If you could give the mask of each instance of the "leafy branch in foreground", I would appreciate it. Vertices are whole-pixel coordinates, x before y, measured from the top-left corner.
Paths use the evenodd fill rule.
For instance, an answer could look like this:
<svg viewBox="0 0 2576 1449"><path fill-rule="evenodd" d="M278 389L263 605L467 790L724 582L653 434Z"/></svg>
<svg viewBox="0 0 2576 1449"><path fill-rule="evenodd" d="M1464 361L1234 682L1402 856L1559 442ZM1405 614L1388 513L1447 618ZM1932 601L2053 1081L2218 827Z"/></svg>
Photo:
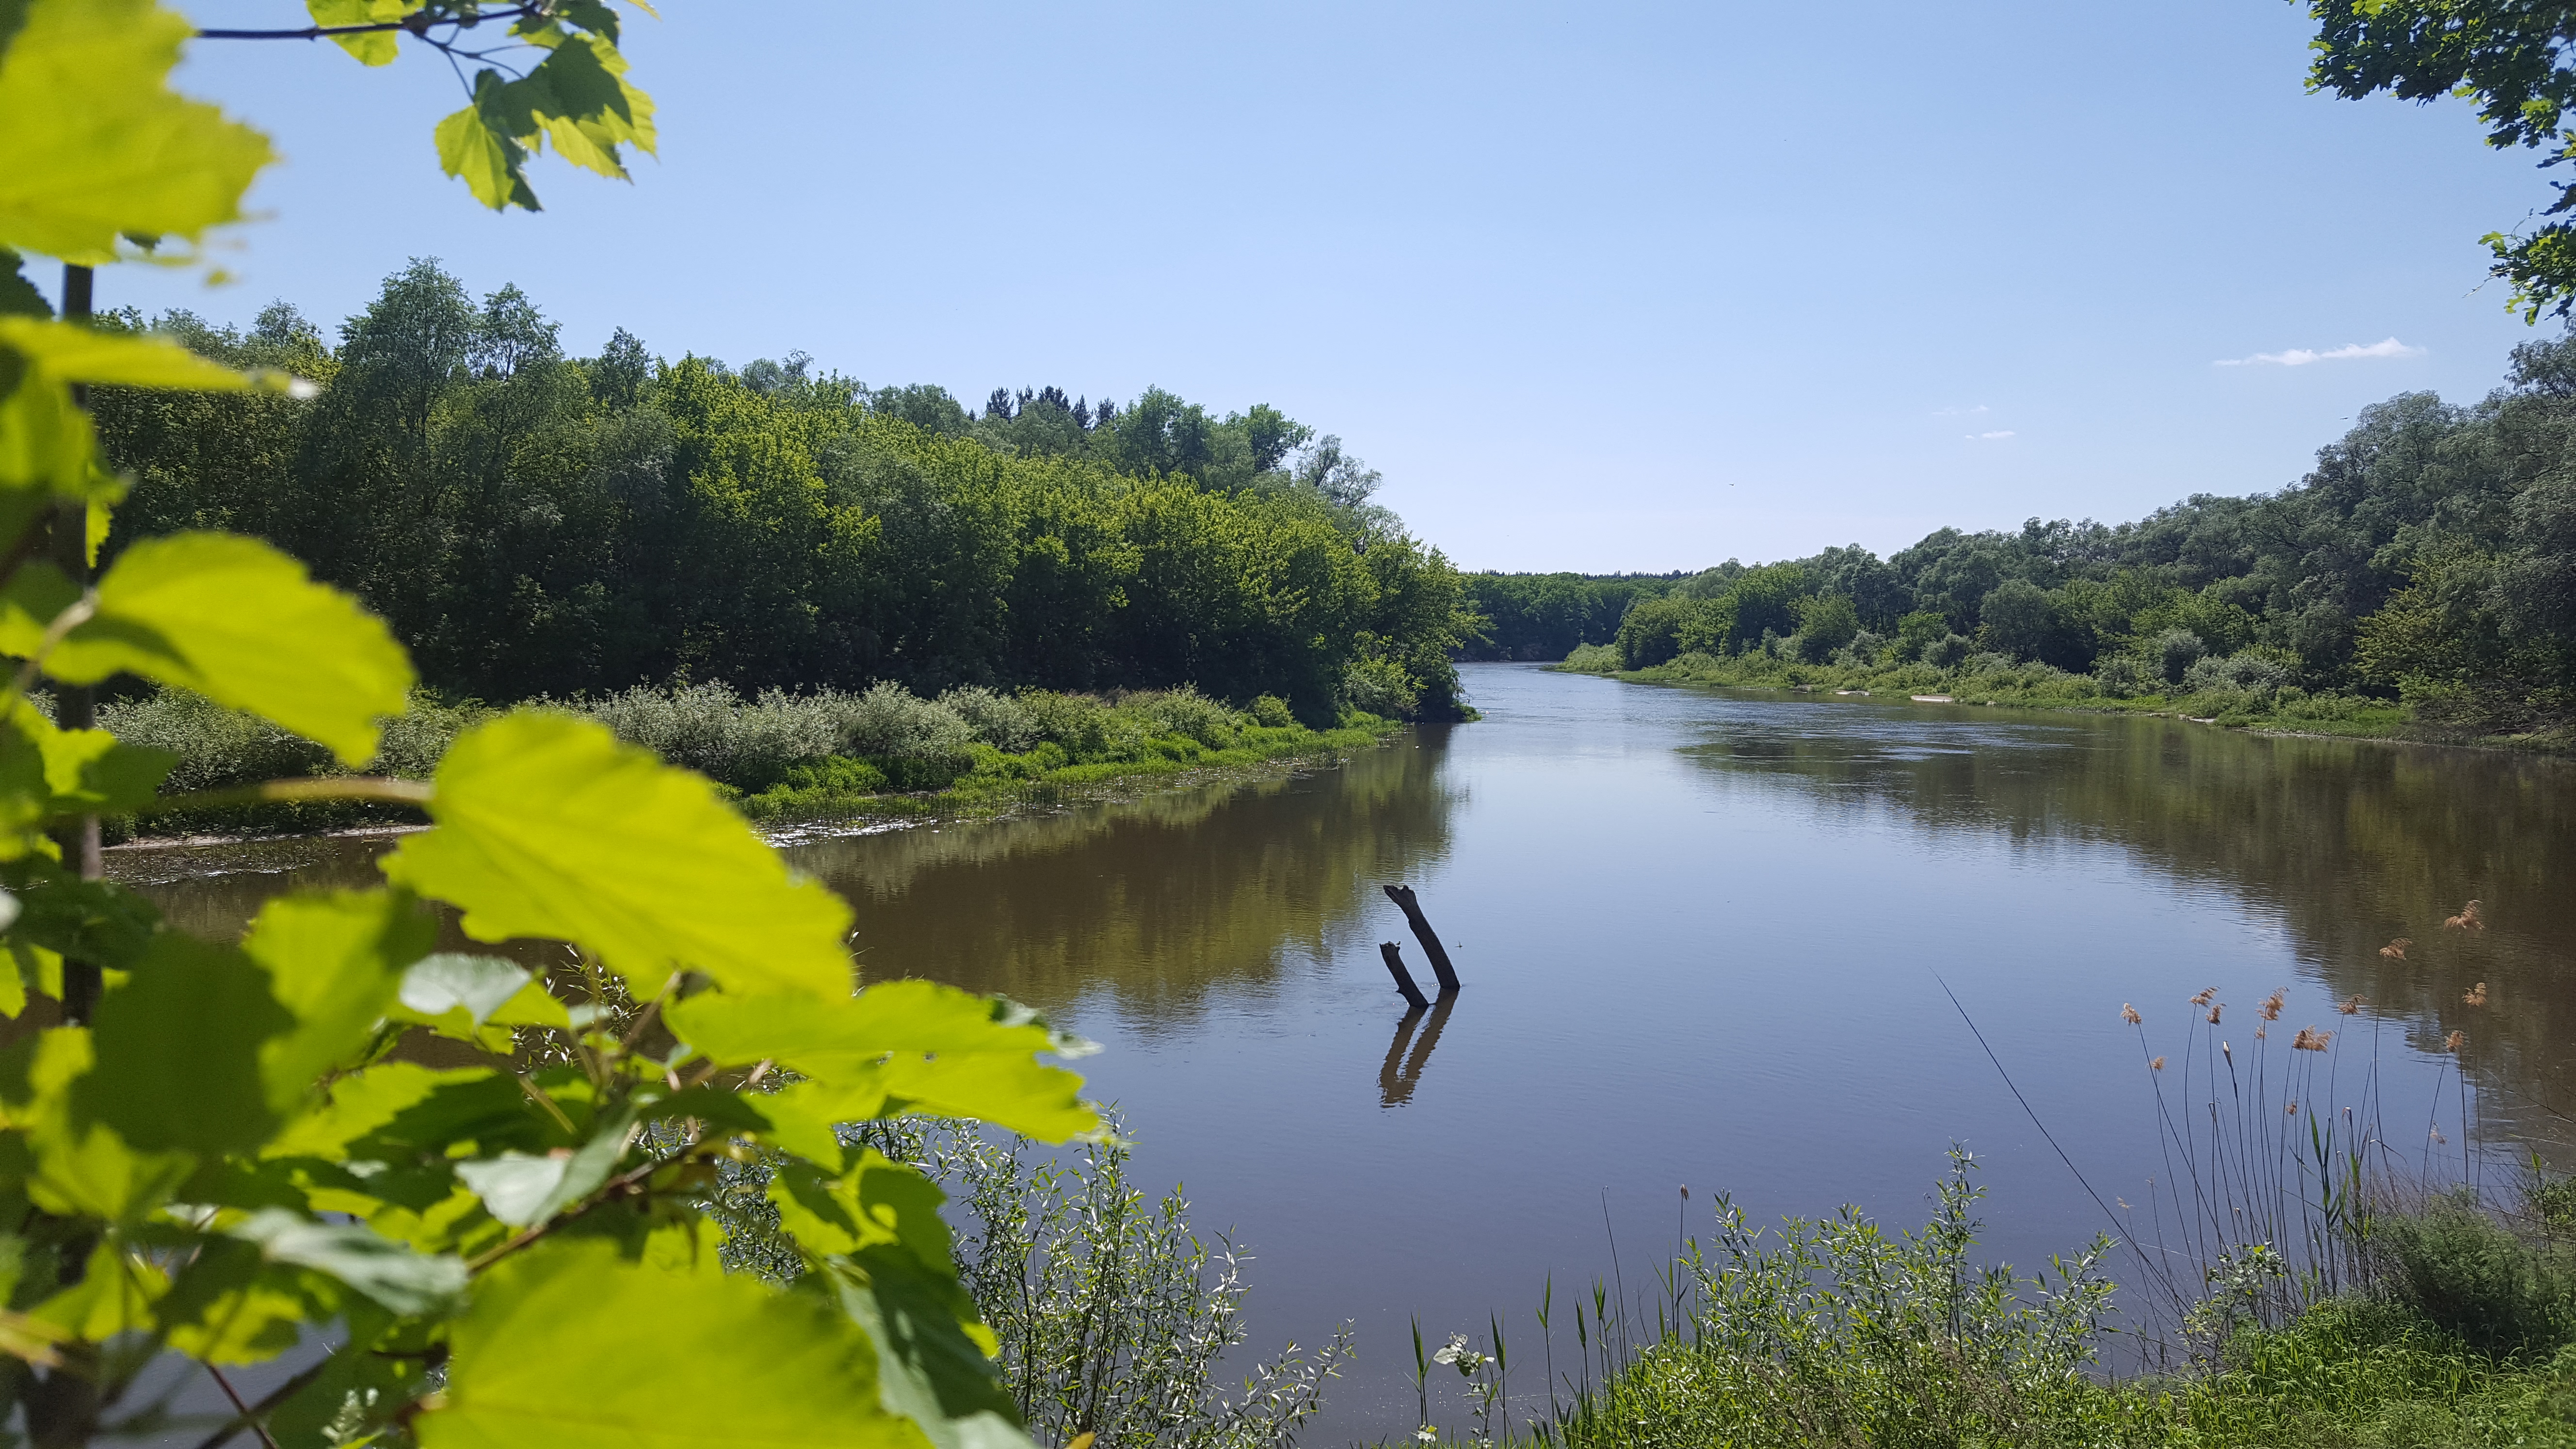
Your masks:
<svg viewBox="0 0 2576 1449"><path fill-rule="evenodd" d="M385 625L263 542L204 532L143 541L87 582L122 483L102 468L78 387L263 387L167 344L55 320L20 270L18 248L81 265L114 259L121 237L190 240L239 215L240 192L271 153L260 135L164 87L187 22L147 0L0 2L0 375L0 651L18 660L0 693L0 1065L0 1412L40 1447L195 1427L217 1445L249 1429L266 1446L720 1443L1007 1449L1026 1442L955 1264L935 1184L835 1130L923 1111L1064 1142L1098 1127L1073 1074L1041 1060L1078 1047L1020 1008L915 980L854 989L844 904L771 853L701 777L670 766L589 721L521 711L460 734L429 782L350 779L254 786L253 795L316 788L417 804L433 822L385 860L385 887L273 899L236 943L169 930L144 900L93 877L98 815L156 810L174 757L39 709L29 692L49 680L61 701L116 673L187 689L311 739L353 768L370 760L416 677ZM517 81L477 80L478 185L526 205L511 148L542 130L566 153L615 149L532 82L614 78L613 17L598 3L517 6L513 34L551 55ZM729 1162L782 1161L784 1249L802 1264L795 1290L722 1270L722 1231L697 1206ZM470 942L550 936L573 952L560 984L498 955L440 950L438 901ZM330 1352L253 1404L222 1373L311 1341ZM314 0L316 20L474 16L473 4ZM194 1361L236 1408L193 1423L173 1409ZM407 1059L406 1043L450 1037L446 1068ZM772 1094L743 1091L780 1068L797 1080Z"/></svg>

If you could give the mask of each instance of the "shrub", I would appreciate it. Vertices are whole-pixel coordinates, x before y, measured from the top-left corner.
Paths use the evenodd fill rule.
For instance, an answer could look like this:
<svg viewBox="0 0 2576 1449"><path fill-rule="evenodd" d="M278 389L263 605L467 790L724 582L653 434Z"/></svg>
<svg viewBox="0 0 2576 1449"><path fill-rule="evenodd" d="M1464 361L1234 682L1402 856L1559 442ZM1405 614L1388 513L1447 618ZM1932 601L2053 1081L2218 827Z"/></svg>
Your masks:
<svg viewBox="0 0 2576 1449"><path fill-rule="evenodd" d="M2148 671L2134 656L2123 654L2104 655L2095 667L2094 677L2103 694L2112 698L2128 698L2149 692L2152 681Z"/></svg>
<svg viewBox="0 0 2576 1449"><path fill-rule="evenodd" d="M2182 681L2186 688L2199 692L2233 689L2267 701L2292 680L2289 669L2271 659L2248 651L2222 658L2206 655L2186 667Z"/></svg>
<svg viewBox="0 0 2576 1449"><path fill-rule="evenodd" d="M1297 723L1290 707L1285 700L1275 694L1264 694L1254 698L1248 710L1257 725L1264 728L1285 728Z"/></svg>
<svg viewBox="0 0 2576 1449"><path fill-rule="evenodd" d="M1928 649L1952 632L1946 615L1936 610L1919 610L1900 617L1894 648L1895 656L1899 662L1913 662L1924 657Z"/></svg>
<svg viewBox="0 0 2576 1449"><path fill-rule="evenodd" d="M1989 676L2012 675L2016 673L2016 660L2011 654L1998 651L1972 653L1960 666L1970 675Z"/></svg>
<svg viewBox="0 0 2576 1449"><path fill-rule="evenodd" d="M1612 673L1624 667L1622 655L1616 646L1605 644L1580 644L1568 653L1561 667L1573 672Z"/></svg>
<svg viewBox="0 0 2576 1449"><path fill-rule="evenodd" d="M144 699L101 703L97 724L128 744L169 750L180 758L166 779L162 794L176 794L241 785L272 778L338 772L328 750L252 715L230 709L186 690L167 689Z"/></svg>
<svg viewBox="0 0 2576 1449"><path fill-rule="evenodd" d="M1342 683L1342 699L1352 707L1388 719L1405 718L1415 713L1418 705L1418 694L1400 666L1389 660L1373 659L1354 662L1346 667Z"/></svg>
<svg viewBox="0 0 2576 1449"><path fill-rule="evenodd" d="M2156 665L2167 684L2182 684L2187 670L2208 651L2199 635L2186 628L2171 627L2154 636L2147 644L2147 655Z"/></svg>
<svg viewBox="0 0 2576 1449"><path fill-rule="evenodd" d="M2442 1198L2420 1215L2383 1216L2373 1224L2373 1245L2397 1294L2427 1320L2490 1354L2547 1353L2576 1339L2576 1265L2562 1247L2529 1245L2472 1203Z"/></svg>
<svg viewBox="0 0 2576 1449"><path fill-rule="evenodd" d="M1795 639L1795 652L1800 659L1813 663L1823 662L1854 640L1861 632L1860 620L1852 600L1842 594L1827 594L1799 600L1793 607L1799 625Z"/></svg>
<svg viewBox="0 0 2576 1449"><path fill-rule="evenodd" d="M839 732L839 749L829 752L884 759L945 760L963 757L977 736L960 713L935 701L922 700L898 683L883 681L856 695L829 692L825 695Z"/></svg>
<svg viewBox="0 0 2576 1449"><path fill-rule="evenodd" d="M1648 599L1634 605L1622 620L1615 642L1622 669L1638 670L1667 662L1682 650L1679 635L1684 624L1701 608L1700 601L1670 597Z"/></svg>
<svg viewBox="0 0 2576 1449"><path fill-rule="evenodd" d="M964 721L976 740L1009 754L1023 752L1038 739L1038 726L1032 713L1020 701L983 686L964 686L945 691L937 701Z"/></svg>
<svg viewBox="0 0 2576 1449"><path fill-rule="evenodd" d="M1973 643L1967 636L1953 632L1942 636L1924 647L1921 656L1924 662L1941 669L1954 669L1968 659L1973 650Z"/></svg>

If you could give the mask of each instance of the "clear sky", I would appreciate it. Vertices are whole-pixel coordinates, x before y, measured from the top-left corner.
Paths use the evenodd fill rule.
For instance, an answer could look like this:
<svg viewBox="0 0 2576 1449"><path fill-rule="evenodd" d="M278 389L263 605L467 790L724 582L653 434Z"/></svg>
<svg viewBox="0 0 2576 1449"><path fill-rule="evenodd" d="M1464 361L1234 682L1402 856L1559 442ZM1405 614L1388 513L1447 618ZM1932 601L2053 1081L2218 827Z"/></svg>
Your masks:
<svg viewBox="0 0 2576 1449"><path fill-rule="evenodd" d="M227 288L126 267L102 277L101 305L182 306L235 322L282 296L327 325L359 308L408 256L437 256L477 291L519 283L587 354L622 324L660 353L747 361L797 350L866 383L935 382L974 405L996 384L1128 397L1157 384L1223 412L1266 401L1343 439L1388 478L1383 498L1463 567L1663 570L1789 556L1855 540L1884 554L1943 524L2011 528L2030 515L2126 519L2187 494L2282 487L2366 404L2414 388L2467 402L2496 384L2525 327L2485 277L2480 233L2515 226L2551 195L2527 155L2488 152L2465 105L2342 101L2302 91L2308 22L2283 0L1918 4L876 4L671 0L629 32L634 78L658 99L662 147L627 186L540 162L541 215L489 215L436 170L429 129L460 102L456 79L426 51L370 72L327 45L198 42L179 81L269 130L287 159L258 185ZM203 24L301 24L292 0L193 0Z"/></svg>

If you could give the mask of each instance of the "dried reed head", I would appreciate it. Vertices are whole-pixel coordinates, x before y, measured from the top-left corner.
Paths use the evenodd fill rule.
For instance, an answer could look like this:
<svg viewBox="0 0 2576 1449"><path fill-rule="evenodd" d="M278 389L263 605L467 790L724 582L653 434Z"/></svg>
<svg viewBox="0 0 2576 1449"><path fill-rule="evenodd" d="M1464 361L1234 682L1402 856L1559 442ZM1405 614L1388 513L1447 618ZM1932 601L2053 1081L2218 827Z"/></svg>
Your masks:
<svg viewBox="0 0 2576 1449"><path fill-rule="evenodd" d="M2413 943L2410 937L2398 937L2379 949L2379 954L2384 958L2402 961L2406 959L2406 951Z"/></svg>
<svg viewBox="0 0 2576 1449"><path fill-rule="evenodd" d="M2210 1004L2207 1016L2208 1023L2214 1025L2220 1022L2223 1009L2223 1003Z"/></svg>
<svg viewBox="0 0 2576 1449"><path fill-rule="evenodd" d="M2365 1002L2366 998L2357 994L2337 1005L2340 1013L2348 1016L2357 1014L2361 1007Z"/></svg>
<svg viewBox="0 0 2576 1449"><path fill-rule="evenodd" d="M2476 932L2485 928L2482 918L2482 902L2474 899L2467 902L2460 913L2444 920L2445 929L2457 929Z"/></svg>
<svg viewBox="0 0 2576 1449"><path fill-rule="evenodd" d="M2484 1007L2488 1001L2487 984L2482 981L2475 984L2470 992L2463 997L2464 1003L2473 1007Z"/></svg>
<svg viewBox="0 0 2576 1449"><path fill-rule="evenodd" d="M2297 1115L2299 1109L2297 1103L2293 1100L2285 1103L2285 1115L2293 1116Z"/></svg>
<svg viewBox="0 0 2576 1449"><path fill-rule="evenodd" d="M2277 990L2262 1003L2260 1009L2263 1020L2267 1022L2277 1020L2285 1002L2286 988Z"/></svg>
<svg viewBox="0 0 2576 1449"><path fill-rule="evenodd" d="M2151 1070L2160 1071L2164 1068L2166 1058L2160 1055L2153 1058L2150 1063Z"/></svg>
<svg viewBox="0 0 2576 1449"><path fill-rule="evenodd" d="M2444 1043L2444 1051L2456 1053L2463 1047L2467 1039L2465 1031L2455 1030L2447 1034Z"/></svg>
<svg viewBox="0 0 2576 1449"><path fill-rule="evenodd" d="M2267 1039L2268 1033L2268 1028L2263 1026L2258 1026L2255 1034L2255 1039L2259 1041Z"/></svg>
<svg viewBox="0 0 2576 1449"><path fill-rule="evenodd" d="M2123 1021L2128 1024L2137 1025L2142 1022L2142 1017L2132 1004L2124 1003L2121 1014Z"/></svg>
<svg viewBox="0 0 2576 1449"><path fill-rule="evenodd" d="M2213 999L2218 988L2213 986L2205 989L2190 998L2190 1003L2196 1007L2205 1006Z"/></svg>
<svg viewBox="0 0 2576 1449"><path fill-rule="evenodd" d="M2293 1049L2322 1052L2328 1049L2333 1034L2319 1031L2313 1026L2300 1028L2293 1042Z"/></svg>

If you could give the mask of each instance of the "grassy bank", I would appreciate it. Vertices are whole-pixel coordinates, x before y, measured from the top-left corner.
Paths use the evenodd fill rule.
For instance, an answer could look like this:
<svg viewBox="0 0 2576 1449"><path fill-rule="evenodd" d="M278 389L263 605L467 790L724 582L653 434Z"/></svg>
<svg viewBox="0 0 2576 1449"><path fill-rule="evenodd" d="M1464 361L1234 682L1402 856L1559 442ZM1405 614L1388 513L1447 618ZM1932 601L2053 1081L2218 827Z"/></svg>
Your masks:
<svg viewBox="0 0 2576 1449"><path fill-rule="evenodd" d="M2171 715L2253 730L2456 744L2494 745L2546 753L2576 753L2576 735L2564 729L2533 735L2493 735L2443 725L2408 703L2303 689L2254 664L2216 658L2175 684L2115 671L2111 677L2073 673L2032 661L2016 662L1998 654L1971 655L1947 668L1929 663L1814 663L1758 652L1721 656L1693 652L1652 667L1626 671L1612 646L1588 645L1576 648L1558 668L1642 682L1800 690L1821 693L1865 691L1873 697L1903 700L1915 695L1946 695L1959 703L2050 710Z"/></svg>
<svg viewBox="0 0 2576 1449"><path fill-rule="evenodd" d="M1594 1449L1743 1446L1747 1449L2051 1446L2066 1449L2325 1449L2329 1446L2576 1446L2576 1280L2560 1242L2511 1233L2494 1215L2453 1202L2378 1222L2371 1280L2282 1311L2262 1254L2221 1260L2153 1348L2130 1342L2111 1316L2113 1243L2104 1238L2035 1278L1973 1263L1976 1191L1961 1153L1928 1224L1896 1232L1853 1210L1758 1231L1721 1197L1714 1242L1693 1239L1656 1277L1655 1298L1625 1308L1603 1291L1540 1309L1546 1348L1512 1347L1498 1322L1481 1342L1459 1335L1417 1361L1424 1378L1421 1441ZM2152 1356L2157 1371L2108 1373L2105 1360Z"/></svg>
<svg viewBox="0 0 2576 1449"><path fill-rule="evenodd" d="M1282 700L1266 695L1239 709L1186 689L1101 695L960 688L927 700L888 682L863 691L743 696L718 683L538 703L599 720L624 739L712 777L749 819L766 826L989 813L1032 802L1050 803L1184 772L1237 770L1371 746L1402 725L1353 709L1322 729L1298 720ZM128 743L165 749L176 757L165 794L222 790L273 779L368 773L427 778L455 735L497 712L479 703L447 704L424 694L388 724L380 756L361 772L346 771L320 748L261 720L178 690L103 706L100 722ZM319 830L410 818L401 808L342 801L175 811L111 826L122 834L274 833Z"/></svg>

